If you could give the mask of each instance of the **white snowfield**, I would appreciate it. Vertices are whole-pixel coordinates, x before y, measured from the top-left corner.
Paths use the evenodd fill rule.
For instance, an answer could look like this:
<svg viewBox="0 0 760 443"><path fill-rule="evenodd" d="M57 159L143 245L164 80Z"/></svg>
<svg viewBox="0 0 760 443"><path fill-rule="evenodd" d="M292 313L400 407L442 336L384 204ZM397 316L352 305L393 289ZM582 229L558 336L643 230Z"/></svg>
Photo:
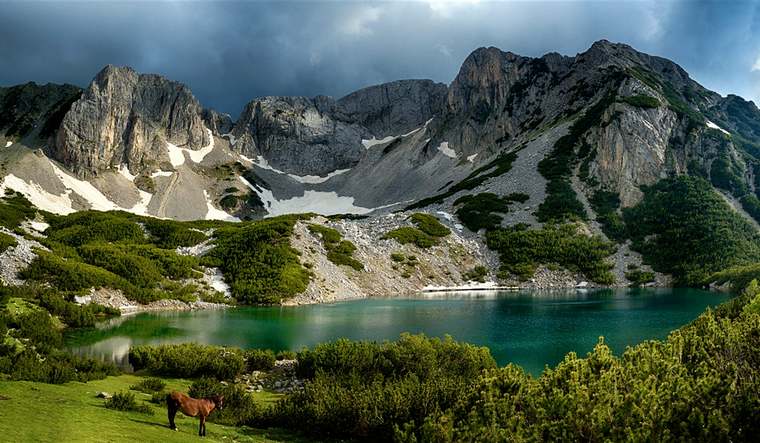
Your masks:
<svg viewBox="0 0 760 443"><path fill-rule="evenodd" d="M235 146L235 145L237 142L236 137L231 133L227 133L220 136L223 138L227 138L231 146Z"/></svg>
<svg viewBox="0 0 760 443"><path fill-rule="evenodd" d="M214 139L212 131L207 128L205 128L208 134L210 141L208 145L196 150L185 148L181 148L171 143L167 142L167 146L170 162L174 168L183 165L186 159L184 154L186 153L194 163L200 163L207 155L213 151L214 147Z"/></svg>
<svg viewBox="0 0 760 443"><path fill-rule="evenodd" d="M373 135L373 139L362 139L361 142L365 149L369 149L376 145L389 143L397 138L397 136L387 136L381 139L376 139Z"/></svg>
<svg viewBox="0 0 760 443"><path fill-rule="evenodd" d="M90 183L76 178L69 175L51 162L54 173L61 181L65 187L85 199L90 206L90 209L103 211L123 209L112 202L100 191Z"/></svg>
<svg viewBox="0 0 760 443"><path fill-rule="evenodd" d="M449 143L446 141L440 143L437 149L442 153L448 157L455 159L458 157L457 153L451 148L449 147Z"/></svg>
<svg viewBox="0 0 760 443"><path fill-rule="evenodd" d="M325 177L312 175L300 176L282 171L271 166L263 156L257 156L256 160L251 159L241 154L240 158L260 168L274 172L278 174L285 175L298 182L304 184L317 184L325 182L331 178L349 171L351 169L341 169L330 172Z"/></svg>
<svg viewBox="0 0 760 443"><path fill-rule="evenodd" d="M511 289L510 287L499 285L498 283L490 281L492 282L479 283L475 282L457 286L439 286L431 285L423 287L421 291L424 292L440 292L463 291L491 291L496 290Z"/></svg>
<svg viewBox="0 0 760 443"><path fill-rule="evenodd" d="M164 177L170 177L173 173L174 172L168 171L164 171L160 170L151 174L151 178Z"/></svg>
<svg viewBox="0 0 760 443"><path fill-rule="evenodd" d="M476 153L466 157L469 162L473 163L475 159L478 155L478 153Z"/></svg>
<svg viewBox="0 0 760 443"><path fill-rule="evenodd" d="M716 124L711 121L708 120L706 123L707 127L711 128L712 129L716 129L722 132L727 135L731 135L730 132L727 131L720 127Z"/></svg>
<svg viewBox="0 0 760 443"><path fill-rule="evenodd" d="M49 162L54 173L66 189L61 195L53 194L45 190L39 184L32 181L27 182L12 174L6 175L0 184L0 192L4 193L6 189L11 189L22 194L33 204L40 209L57 214L64 215L76 212L70 195L76 194L88 203L90 209L103 211L116 210L122 210L141 215L148 215L147 210L152 194L139 190L140 201L131 208L124 208L113 202L90 183L73 177L53 163ZM120 166L118 172L130 181L135 179L124 166Z"/></svg>
<svg viewBox="0 0 760 443"><path fill-rule="evenodd" d="M7 141L5 146L6 148L11 146L14 143L11 141Z"/></svg>
<svg viewBox="0 0 760 443"><path fill-rule="evenodd" d="M206 201L207 211L205 218L207 220L212 220L235 221L241 221L236 217L232 216L224 211L214 207L210 198L207 191L203 189L203 194Z"/></svg>
<svg viewBox="0 0 760 443"><path fill-rule="evenodd" d="M31 228L39 232L44 232L48 227L49 229L49 224L44 222L34 221L33 220L30 224Z"/></svg>
<svg viewBox="0 0 760 443"><path fill-rule="evenodd" d="M243 177L239 177L240 181L250 189L257 193L269 214L264 217L270 217L288 214L313 212L323 215L329 215L349 213L354 214L365 214L375 210L390 207L407 202L394 203L374 208L359 207L354 204L354 197L346 196L340 196L335 192L305 190L304 195L284 200L277 200L270 190L253 185Z"/></svg>
<svg viewBox="0 0 760 443"><path fill-rule="evenodd" d="M401 135L395 136L388 136L378 139L374 137L374 135L372 139L362 139L361 142L365 149L369 149L377 145L386 144L391 142L398 138L403 138L408 137L422 130L426 130L428 126L433 119L432 117L431 119L427 120L424 125L409 132ZM426 143L431 139L427 139L424 143Z"/></svg>
<svg viewBox="0 0 760 443"><path fill-rule="evenodd" d="M137 176L131 174L129 170L127 165L123 164L121 164L118 169L118 172L123 176L130 182L134 182Z"/></svg>
<svg viewBox="0 0 760 443"><path fill-rule="evenodd" d="M6 190L10 189L20 193L26 197L37 208L61 215L67 215L76 211L72 208L72 203L69 197L72 191L68 190L60 195L49 193L38 184L32 181L27 182L19 178L12 174L7 174L0 184L0 192L4 195Z"/></svg>
<svg viewBox="0 0 760 443"><path fill-rule="evenodd" d="M353 197L339 196L334 192L329 192L306 190L303 196L295 197L285 200L277 200L269 189L259 188L253 185L243 177L239 177L240 181L252 190L258 194L268 212L266 217L270 217L287 214L313 212L325 215L331 215L345 213L364 214L372 211L374 209L355 206Z"/></svg>
<svg viewBox="0 0 760 443"><path fill-rule="evenodd" d="M211 288L222 293L227 297L231 297L231 290L229 285L224 281L222 272L217 268L207 268L204 273L203 280L207 282Z"/></svg>

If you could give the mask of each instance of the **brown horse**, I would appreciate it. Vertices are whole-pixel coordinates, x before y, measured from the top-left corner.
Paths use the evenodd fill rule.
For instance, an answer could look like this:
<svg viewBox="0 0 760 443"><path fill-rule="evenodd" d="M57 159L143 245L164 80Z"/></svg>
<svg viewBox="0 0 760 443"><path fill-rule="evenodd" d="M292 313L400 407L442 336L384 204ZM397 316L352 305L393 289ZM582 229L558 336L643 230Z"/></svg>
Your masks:
<svg viewBox="0 0 760 443"><path fill-rule="evenodd" d="M223 410L224 397L219 395L197 399L188 396L180 392L172 391L166 398L167 402L169 425L171 429L177 430L174 419L178 410L180 410L186 415L192 417L200 416L199 436L206 436L206 427L205 423L208 416L214 409Z"/></svg>

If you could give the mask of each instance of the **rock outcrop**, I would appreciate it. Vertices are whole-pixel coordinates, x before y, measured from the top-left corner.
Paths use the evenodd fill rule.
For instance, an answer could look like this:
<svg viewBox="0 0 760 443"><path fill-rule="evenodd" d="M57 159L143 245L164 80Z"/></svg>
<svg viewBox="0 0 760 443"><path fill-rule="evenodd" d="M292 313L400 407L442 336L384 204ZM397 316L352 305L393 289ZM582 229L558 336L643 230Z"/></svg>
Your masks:
<svg viewBox="0 0 760 443"><path fill-rule="evenodd" d="M191 149L197 149L210 143L209 135L204 126L201 106L186 86L155 75L137 74L132 68L108 66L98 74L79 100L74 103L66 114L57 133L53 155L79 176L91 177L108 168L126 163L132 171L139 171L147 166L159 163L167 158L166 142Z"/></svg>

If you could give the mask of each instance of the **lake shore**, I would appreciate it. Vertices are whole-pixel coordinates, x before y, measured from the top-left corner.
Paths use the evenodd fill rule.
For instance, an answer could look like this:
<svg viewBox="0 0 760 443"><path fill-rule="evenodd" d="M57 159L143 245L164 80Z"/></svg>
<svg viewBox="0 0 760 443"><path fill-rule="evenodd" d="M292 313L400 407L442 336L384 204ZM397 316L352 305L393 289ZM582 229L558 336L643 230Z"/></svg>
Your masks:
<svg viewBox="0 0 760 443"><path fill-rule="evenodd" d="M129 315L144 312L169 311L215 310L228 308L230 305L219 303L215 303L205 302L200 300L190 303L174 299L164 299L155 301L148 304L141 304L130 300L125 297L121 291L107 288L100 288L96 290L94 288L88 295L80 297L76 297L76 302L80 304L93 303L120 310L121 315Z"/></svg>

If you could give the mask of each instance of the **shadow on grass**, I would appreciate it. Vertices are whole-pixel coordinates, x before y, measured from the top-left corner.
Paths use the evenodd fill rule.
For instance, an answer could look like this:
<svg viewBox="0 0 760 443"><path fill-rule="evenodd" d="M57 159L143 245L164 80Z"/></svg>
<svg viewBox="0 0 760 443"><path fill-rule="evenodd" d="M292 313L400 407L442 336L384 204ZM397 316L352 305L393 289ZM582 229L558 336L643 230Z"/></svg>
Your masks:
<svg viewBox="0 0 760 443"><path fill-rule="evenodd" d="M129 420L133 422L142 424L149 425L160 428L164 428L165 429L170 430L168 424L164 424L151 421L135 419L131 418Z"/></svg>
<svg viewBox="0 0 760 443"><path fill-rule="evenodd" d="M316 440L306 438L290 431L284 429L274 428L264 429L245 427L243 427L238 429L240 433L247 436L258 437L264 438L269 440L285 442L315 442Z"/></svg>

